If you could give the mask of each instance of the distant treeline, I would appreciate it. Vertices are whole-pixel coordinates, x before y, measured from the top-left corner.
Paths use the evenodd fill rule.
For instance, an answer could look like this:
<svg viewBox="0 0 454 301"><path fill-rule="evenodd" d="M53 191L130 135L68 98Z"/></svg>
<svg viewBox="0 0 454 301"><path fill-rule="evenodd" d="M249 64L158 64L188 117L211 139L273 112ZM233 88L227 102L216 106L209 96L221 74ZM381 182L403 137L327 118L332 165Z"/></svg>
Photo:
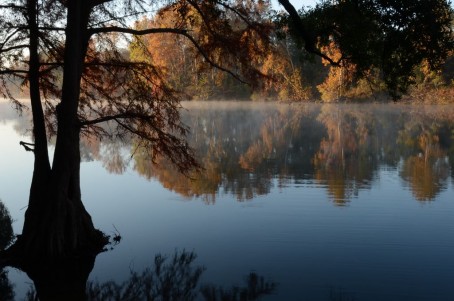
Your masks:
<svg viewBox="0 0 454 301"><path fill-rule="evenodd" d="M121 50L122 55L134 61L151 63L160 75L160 80L165 82L185 100L222 100L287 101L353 102L372 101L386 101L390 99L386 85L383 79L383 71L379 68L372 68L365 72L346 60L341 60L342 54L334 40L326 46L321 46L321 52L334 61L343 61L336 66L318 56L308 53L292 35L287 27L279 24L277 15L269 5L263 5L250 8L258 16L256 22L262 24L269 23L272 45L263 45L258 38L256 44L250 42L256 38L250 32L241 30L243 20L232 18L230 26L239 28L238 32L242 32L239 41L248 41L241 45L231 45L227 47L245 47L244 51L249 59L247 63L253 65L258 74L247 78L248 83L242 82L228 73L210 65L193 43L183 36L165 33L159 33L137 37L128 43L127 48ZM410 79L411 84L402 96L401 101L424 103L454 103L454 50L451 50L443 64L435 70L427 60L416 67ZM135 23L135 29L152 28L171 28L174 24L179 12L166 8L149 17L145 17ZM200 42L209 37L202 25L203 21L196 13L186 12L188 16L184 27L191 28L191 34ZM25 84L18 78L6 84L13 95L26 98L27 89L20 89ZM209 40L206 44L213 49L209 49L212 61L223 61L222 49L226 45L211 45ZM244 61L230 61L225 64L233 74L241 74ZM54 76L59 78L59 71L55 71Z"/></svg>
<svg viewBox="0 0 454 301"><path fill-rule="evenodd" d="M264 5L250 9L258 12L261 19L256 22L265 23L268 17L271 25L272 46L264 51L259 47L270 47L260 44L259 38L254 46L258 49L245 49L249 54L251 63L264 75L252 85L243 84L227 73L211 66L201 57L196 55L197 51L191 42L183 37L165 34L159 34L141 37L130 44L129 48L131 57L136 60L145 60L154 64L163 70L163 77L174 89L182 92L187 99L200 100L223 100L227 99L246 100L313 101L333 102L384 101L390 99L386 85L383 79L383 71L379 68L372 68L365 72L346 60L337 66L332 65L318 56L310 55L292 35L287 26L280 24L270 6ZM454 51L451 51L444 63L434 71L429 62L423 61L414 71L410 81L411 85L402 97L402 101L441 103L454 102ZM138 29L150 27L169 27L177 16L176 10L163 10L151 18L144 18L135 25ZM334 61L339 61L342 55L336 43L332 42L320 50ZM191 21L192 34L199 38L205 34L200 24L204 20L199 20L195 16ZM241 27L241 20L231 20L232 26ZM244 34L244 39L255 38ZM235 72L242 72L233 68ZM234 61L231 65L236 66Z"/></svg>

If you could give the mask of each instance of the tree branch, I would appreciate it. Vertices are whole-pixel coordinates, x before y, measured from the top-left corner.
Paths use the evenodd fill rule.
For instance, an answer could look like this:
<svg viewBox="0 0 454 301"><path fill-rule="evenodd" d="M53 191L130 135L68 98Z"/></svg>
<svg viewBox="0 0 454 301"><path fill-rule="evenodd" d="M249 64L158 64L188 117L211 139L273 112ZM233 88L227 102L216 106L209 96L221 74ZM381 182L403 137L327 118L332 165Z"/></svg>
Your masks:
<svg viewBox="0 0 454 301"><path fill-rule="evenodd" d="M214 62L206 53L198 43L185 29L169 28L151 28L147 29L139 30L129 28L114 26L108 26L110 27L95 28L89 29L89 35L104 33L109 33L113 32L129 34L140 36L149 34L164 33L178 34L184 36L189 40L208 63L212 66L216 68L229 74L242 83L248 84L236 74Z"/></svg>
<svg viewBox="0 0 454 301"><path fill-rule="evenodd" d="M28 70L24 70L18 69L17 70L11 69L6 69L4 70L0 70L0 74L7 74L24 73L28 73Z"/></svg>
<svg viewBox="0 0 454 301"><path fill-rule="evenodd" d="M53 27L48 26L44 27L38 27L39 30L52 31L65 31L65 28L61 27Z"/></svg>
<svg viewBox="0 0 454 301"><path fill-rule="evenodd" d="M127 68L133 66L151 66L150 64L143 62L131 62L117 61L105 62L95 61L93 62L84 62L83 66L86 67L100 66L105 67L116 67ZM54 69L58 67L61 67L65 64L62 62L42 62L41 61L40 66L46 66L55 67L53 68L48 68L50 69ZM43 70L46 71L47 73L47 70Z"/></svg>
<svg viewBox="0 0 454 301"><path fill-rule="evenodd" d="M19 144L24 147L24 148L26 151L30 151L34 152L34 148L31 147L32 145L33 147L36 145L32 143L23 142L25 141L20 141Z"/></svg>
<svg viewBox="0 0 454 301"><path fill-rule="evenodd" d="M159 33L164 33L183 34L187 34L187 31L183 29L171 28L152 28L140 30L135 29L116 26L109 26L107 27L93 28L89 29L89 35L104 33L110 33L112 32L123 33L140 36L143 35Z"/></svg>
<svg viewBox="0 0 454 301"><path fill-rule="evenodd" d="M14 37L14 35L22 30L22 28L16 28L16 29L12 31L9 35L5 37L4 41L1 43L1 47L2 47L8 43L8 41Z"/></svg>
<svg viewBox="0 0 454 301"><path fill-rule="evenodd" d="M18 45L5 48L0 48L0 53L8 52L8 51L24 48L29 47L29 45L27 44L21 44L23 45Z"/></svg>
<svg viewBox="0 0 454 301"><path fill-rule="evenodd" d="M246 16L245 16L235 8L229 5L222 1L217 1L215 2L227 9L232 11L233 12L239 17L248 25L252 27L253 25L247 18Z"/></svg>
<svg viewBox="0 0 454 301"><path fill-rule="evenodd" d="M134 118L145 119L149 117L148 115L130 112L125 112L127 113L121 113L116 115L104 116L96 119L83 121L78 124L82 127L96 124L109 121L114 120L118 122L117 119L125 119Z"/></svg>
<svg viewBox="0 0 454 301"><path fill-rule="evenodd" d="M205 14L201 8L198 3L191 0L187 0L187 1L198 13L202 19L203 22L206 26L208 31L214 36L216 36L216 35L210 25L210 23L207 19Z"/></svg>
<svg viewBox="0 0 454 301"><path fill-rule="evenodd" d="M113 1L111 0L93 0L91 4L93 8L94 7L95 7L102 4Z"/></svg>
<svg viewBox="0 0 454 301"><path fill-rule="evenodd" d="M326 60L332 65L339 66L341 61L335 61L326 55L320 52L316 47L316 40L315 35L309 32L303 23L297 11L293 5L287 0L278 0L279 2L284 8L288 13L296 31L305 42L305 50L311 53L321 57Z"/></svg>
<svg viewBox="0 0 454 301"><path fill-rule="evenodd" d="M26 7L17 5L12 3L8 4L2 5L0 5L0 9L11 9L26 10Z"/></svg>

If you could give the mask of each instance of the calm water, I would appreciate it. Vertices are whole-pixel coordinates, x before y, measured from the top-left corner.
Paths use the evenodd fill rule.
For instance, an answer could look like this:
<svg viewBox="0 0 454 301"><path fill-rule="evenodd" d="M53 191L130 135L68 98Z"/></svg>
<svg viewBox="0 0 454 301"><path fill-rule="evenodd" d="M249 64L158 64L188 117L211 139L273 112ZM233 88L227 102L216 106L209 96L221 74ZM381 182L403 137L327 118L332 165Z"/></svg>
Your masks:
<svg viewBox="0 0 454 301"><path fill-rule="evenodd" d="M198 253L196 264L206 267L200 283L210 283L228 288L243 285L245 276L253 271L278 285L275 293L260 300L454 300L454 140L454 106L343 105L293 105L222 103L199 104L187 103L183 119L192 130L189 138L205 171L191 180L180 175L163 160L153 167L136 141L100 142L94 139L86 139L83 146L82 181L83 199L97 227L109 234L119 231L124 240L112 250L99 255L90 279L101 282L112 280L119 282L126 280L131 270L140 271L151 265L156 253L169 254L184 249ZM9 209L15 221L13 225L16 232L21 231L31 175L32 155L20 149L19 140L29 141L28 133L29 123L25 117L18 120L7 104L0 104L0 135L1 139L0 176L0 198ZM9 275L16 288L17 301L22 299L30 282L21 272L10 270Z"/></svg>

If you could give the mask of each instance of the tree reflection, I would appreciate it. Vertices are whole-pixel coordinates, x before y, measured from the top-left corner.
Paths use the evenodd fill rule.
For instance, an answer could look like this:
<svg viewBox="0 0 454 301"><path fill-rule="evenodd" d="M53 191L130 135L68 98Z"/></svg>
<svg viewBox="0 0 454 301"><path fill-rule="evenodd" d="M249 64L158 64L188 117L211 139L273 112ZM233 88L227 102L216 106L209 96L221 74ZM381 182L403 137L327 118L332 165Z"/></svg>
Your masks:
<svg viewBox="0 0 454 301"><path fill-rule="evenodd" d="M258 300L262 297L274 293L277 285L273 282L269 282L255 273L250 273L246 279L246 285L243 287L234 287L227 289L208 284L203 285L199 285L199 281L202 274L206 269L201 266L195 266L195 261L197 257L195 253L184 251L176 251L173 255L169 257L159 254L155 256L153 265L149 268L145 269L142 273L132 272L128 280L121 283L110 281L102 283L94 282L89 282L87 286L87 301L184 301L200 300L199 295L206 301L214 301L218 300L231 301L249 301ZM36 293L32 290L27 293L27 301L37 301Z"/></svg>
<svg viewBox="0 0 454 301"><path fill-rule="evenodd" d="M449 175L449 158L448 153L450 148L452 148L452 141L449 133L453 131L454 127L451 123L443 119L430 117L425 114L413 114L413 118L400 133L400 142L407 145L410 155L403 160L402 168L400 174L403 180L407 182L415 198L420 201L434 200L439 193L447 187L447 182Z"/></svg>
<svg viewBox="0 0 454 301"><path fill-rule="evenodd" d="M403 164L401 175L404 180L408 182L415 199L422 201L434 200L439 193L447 187L447 180L449 173L449 167L446 161L442 158L431 158L427 159L422 156L413 156L406 159Z"/></svg>
<svg viewBox="0 0 454 301"><path fill-rule="evenodd" d="M374 121L369 110L349 110L335 106L323 106L322 110L317 119L325 125L327 132L327 136L321 141L319 149L313 159L315 170L314 178L321 183L326 185L328 193L336 205L343 205L354 196L358 195L358 189L369 188L378 166L379 160L377 157L379 146L376 139L372 139L374 133L378 132L377 125Z"/></svg>
<svg viewBox="0 0 454 301"><path fill-rule="evenodd" d="M432 107L363 105L322 105L310 104L292 105L228 103L220 103L210 105L188 102L181 118L191 131L187 138L204 170L183 175L164 158L150 153L148 148L127 136L101 141L89 136L83 137L80 154L85 161L100 160L108 171L115 173L125 172L131 166L139 174L148 179L157 179L166 188L188 198L199 198L210 204L214 204L219 194L230 194L240 201L249 200L257 196L268 194L274 186L281 187L306 180L314 180L320 188L324 188L335 205L345 205L363 189L370 189L379 176L380 170L388 167L398 170L401 178L411 190L416 200L433 200L446 187L449 177L454 178L454 109L448 105L442 109ZM17 128L22 134L26 126L23 120Z"/></svg>
<svg viewBox="0 0 454 301"><path fill-rule="evenodd" d="M276 177L283 179L302 179L305 175L313 173L313 167L310 160L316 149L325 130L315 119L319 112L319 107L309 106L301 106L297 107L281 107L272 114L270 114L262 124L258 125L259 133L257 139L252 141L246 151L240 157L240 164L243 169L255 172L262 172L268 174L269 178Z"/></svg>
<svg viewBox="0 0 454 301"><path fill-rule="evenodd" d="M201 287L201 293L205 301L215 301L219 300L226 301L247 301L258 300L262 297L273 293L276 288L276 284L272 282L267 282L264 278L260 276L255 273L250 273L246 279L246 286L242 287L235 286L230 289L226 289L221 287L217 287L213 285L206 285Z"/></svg>
<svg viewBox="0 0 454 301"><path fill-rule="evenodd" d="M156 161L157 165L153 165L145 147L140 149L134 155L135 164L134 169L147 178L155 177L167 188L175 191L187 197L197 197L202 196L209 203L215 203L217 191L221 190L226 193L235 195L238 200L250 199L254 196L269 193L271 186L269 176L262 173L252 173L239 165L240 155L248 148L250 143L258 134L255 130L262 122L266 115L264 112L252 110L248 108L240 107L223 111L207 109L201 109L188 112L184 115L183 120L191 129L189 140L196 153L197 158L204 168L203 173L191 173L187 179L160 157Z"/></svg>
<svg viewBox="0 0 454 301"><path fill-rule="evenodd" d="M134 169L141 175L148 179L155 178L160 181L163 186L168 189L176 192L186 197L202 197L206 203L214 203L216 199L216 194L221 182L219 167L216 163L208 160L203 160L204 172L202 173L191 173L190 176L181 174L177 169L172 167L168 161L164 157L159 157L153 162L150 158L146 149L138 147L134 159Z"/></svg>
<svg viewBox="0 0 454 301"><path fill-rule="evenodd" d="M181 174L164 159L159 157L152 162L146 148L133 143L131 149L135 171L147 178L156 178L167 188L189 198L198 197L209 203L214 203L219 193L230 194L240 201L251 199L259 195L268 194L274 186L283 186L306 179L315 179L317 184L325 188L335 205L345 205L363 189L369 189L379 175L379 170L387 166L400 170L399 174L409 186L417 200L434 199L446 186L449 170L454 173L453 112L452 108L442 110L416 109L398 106L394 107L351 105L318 105L308 104L296 106L267 105L262 107L237 104L230 106L210 107L190 104L182 119L192 130L188 138L204 170L200 173L191 173L189 177ZM112 156L100 156L104 158L115 158L117 168L107 168L119 173L127 167L118 154L119 146L111 148L118 152ZM101 147L106 150L110 147Z"/></svg>
<svg viewBox="0 0 454 301"><path fill-rule="evenodd" d="M141 274L135 272L131 272L130 278L121 284L110 281L102 284L91 282L88 287L88 301L96 301L119 300L127 301L130 300L147 300L152 301L156 300L163 301L188 301L195 300L197 293L196 289L201 275L205 269L200 266L194 267L193 264L196 257L195 252L187 252L183 250L182 252L177 252L170 258L160 255L156 255L154 259L154 265L150 268L145 269Z"/></svg>
<svg viewBox="0 0 454 301"><path fill-rule="evenodd" d="M12 220L10 215L7 209L4 205L0 199L0 251L4 250L10 245L14 238L12 226ZM4 269L0 269L0 300L5 301L10 301L14 300L14 293L13 286L10 282L8 278L8 273Z"/></svg>

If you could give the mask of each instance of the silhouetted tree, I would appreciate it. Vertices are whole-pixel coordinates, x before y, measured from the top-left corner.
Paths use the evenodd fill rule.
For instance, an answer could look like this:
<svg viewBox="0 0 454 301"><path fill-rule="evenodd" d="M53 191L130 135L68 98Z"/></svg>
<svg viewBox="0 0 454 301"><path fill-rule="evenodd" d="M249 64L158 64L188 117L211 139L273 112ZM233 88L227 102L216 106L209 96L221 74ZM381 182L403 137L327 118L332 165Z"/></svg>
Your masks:
<svg viewBox="0 0 454 301"><path fill-rule="evenodd" d="M294 36L304 43L304 49L308 52L322 57L332 64L340 67L353 64L356 68L356 72L363 76L375 68L379 68L383 74L383 78L391 95L396 98L406 91L413 78L415 67L426 60L431 68L438 69L454 46L454 38L452 28L453 10L447 0L402 1L356 0L322 1L313 9L299 13L288 0L278 0L288 13L286 24L290 25ZM342 55L337 57L324 53L321 48L335 42Z"/></svg>
<svg viewBox="0 0 454 301"><path fill-rule="evenodd" d="M197 257L195 253L184 251L177 251L170 257L159 254L155 256L153 265L146 269L141 273L131 271L130 277L122 283L111 281L102 283L94 282L89 282L87 289L87 301L189 301L196 300L200 292L205 301L211 301L222 300L229 301L249 301L258 300L263 296L273 293L277 287L276 283L267 281L262 277L255 273L250 273L245 280L247 286L243 287L234 287L227 289L210 285L199 285L200 277L205 270L203 266L193 266ZM27 301L37 301L36 292L32 287L27 294Z"/></svg>
<svg viewBox="0 0 454 301"><path fill-rule="evenodd" d="M14 237L13 233L12 224L12 220L10 215L7 209L4 205L0 199L0 251L4 250L8 246L10 245ZM14 295L13 287L9 280L7 271L0 269L0 299L6 301L14 301Z"/></svg>
<svg viewBox="0 0 454 301"><path fill-rule="evenodd" d="M9 80L21 79L24 89L28 89L33 120L33 143L22 144L33 152L35 161L29 199L23 230L14 245L1 254L0 266L10 265L25 271L34 282L41 300L85 300L85 284L97 254L101 252L108 241L106 236L95 228L89 214L82 203L80 185L80 135L86 133L96 134L98 138L136 136L147 149L151 161L159 155L165 156L183 172L198 166L184 138L188 130L180 121L178 93L167 85L161 71L148 61L131 59L119 46L133 36L162 33L181 36L189 41L198 50L195 54L211 65L241 80L255 82L261 73L251 67L243 49L236 47L240 42L252 51L256 42L267 40L267 28L255 19L259 13L248 10L247 3L234 1L164 1L66 0L23 0L14 2L1 1L0 74L3 85L2 93L11 99L19 110L25 105L15 99L5 83ZM131 17L145 14L157 7L177 12L174 22L167 27L153 27L136 29L129 26ZM192 36L189 27L194 14L200 16L205 34L199 38ZM56 135L55 150L51 164L48 152L48 135ZM228 22L233 14L244 21L240 32ZM235 62L236 70L230 71L231 63ZM99 126L108 121L109 127ZM246 26L248 35L242 35ZM216 54L222 50L222 57Z"/></svg>

